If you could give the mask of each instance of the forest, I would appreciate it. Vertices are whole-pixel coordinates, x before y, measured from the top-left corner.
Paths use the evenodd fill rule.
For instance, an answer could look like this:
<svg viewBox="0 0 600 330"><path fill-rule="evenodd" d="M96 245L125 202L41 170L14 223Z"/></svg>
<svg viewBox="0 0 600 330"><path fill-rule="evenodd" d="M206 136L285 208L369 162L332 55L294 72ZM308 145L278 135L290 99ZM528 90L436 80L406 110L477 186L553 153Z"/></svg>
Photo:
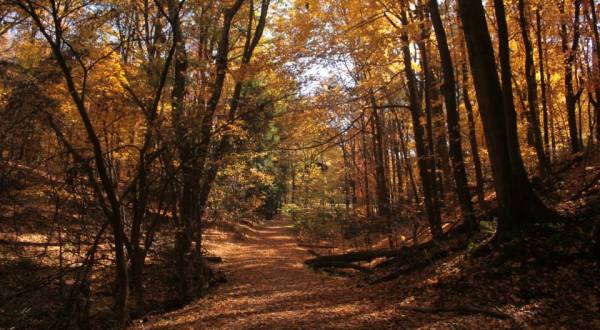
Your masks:
<svg viewBox="0 0 600 330"><path fill-rule="evenodd" d="M458 329L600 328L600 1L583 0L0 0L0 329Z"/></svg>

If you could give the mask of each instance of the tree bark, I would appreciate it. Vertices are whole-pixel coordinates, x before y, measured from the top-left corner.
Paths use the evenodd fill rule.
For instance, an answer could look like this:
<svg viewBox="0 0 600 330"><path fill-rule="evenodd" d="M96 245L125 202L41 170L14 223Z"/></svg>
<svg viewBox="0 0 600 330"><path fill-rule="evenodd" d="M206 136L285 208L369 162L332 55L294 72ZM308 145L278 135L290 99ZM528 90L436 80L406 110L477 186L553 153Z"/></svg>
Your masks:
<svg viewBox="0 0 600 330"><path fill-rule="evenodd" d="M571 153L577 153L581 151L581 146L579 142L576 113L576 107L577 99L573 84L573 66L579 42L579 27L580 1L578 0L574 0L575 9L573 27L573 41L570 47L568 45L568 35L566 23L563 21L560 26L561 43L564 56L565 56L564 67L565 98L565 102L567 110L567 117L571 149ZM562 0L559 5L560 14L565 14L565 1Z"/></svg>
<svg viewBox="0 0 600 330"><path fill-rule="evenodd" d="M469 129L469 138L471 153L476 179L476 193L478 197L478 203L481 208L486 209L487 205L485 199L485 185L478 145L477 140L475 122L473 111L473 107L470 98L468 88L468 74L467 65L463 64L462 72L463 76L463 83L462 87L463 91L463 100L467 114Z"/></svg>
<svg viewBox="0 0 600 330"><path fill-rule="evenodd" d="M383 127L376 104L375 96L372 93L371 98L373 116L371 121L375 159L375 167L377 186L377 195L378 215L385 217L390 217L390 208L389 193L386 178L384 158L383 133Z"/></svg>
<svg viewBox="0 0 600 330"><path fill-rule="evenodd" d="M208 101L205 113L203 115L200 127L200 142L195 153L196 164L194 166L196 171L202 172L206 163L208 156L209 147L213 133L213 119L223 90L229 62L228 56L229 52L229 35L233 22L235 16L243 4L244 0L236 0L231 7L225 9L223 16L223 27L219 39L218 47L215 61L216 65L216 75L211 95ZM194 208L196 212L195 219L198 223L195 229L196 233L196 252L200 254L202 243L202 218L212 183L210 179L210 183L197 188L198 190L194 203ZM208 177L216 175L216 169L214 175L209 173L207 177L203 178L203 182L208 183ZM194 177L194 185L201 184Z"/></svg>
<svg viewBox="0 0 600 330"><path fill-rule="evenodd" d="M596 79L594 80L595 86L595 101L593 97L589 98L591 99L595 110L595 117L596 141L600 144L600 37L598 29L598 22L596 10L596 3L592 0L590 3L590 10L592 22L592 30L594 38L594 51L596 56L595 61ZM597 244L600 248L600 239Z"/></svg>
<svg viewBox="0 0 600 330"><path fill-rule="evenodd" d="M537 37L538 59L540 69L540 82L542 110L543 117L544 147L546 154L546 159L548 163L549 168L551 169L550 147L548 111L547 98L547 91L545 75L546 75L544 62L543 45L543 34L541 22L541 4L538 4L536 8L536 31Z"/></svg>
<svg viewBox="0 0 600 330"><path fill-rule="evenodd" d="M548 217L551 213L542 203L532 189L527 177L522 175L522 161L516 168L511 165L518 159L514 159L514 146L511 146L510 136L516 137L516 125L512 125L511 121L506 119L505 108L511 107L504 104L505 100L497 74L492 44L488 29L483 6L480 1L466 0L459 0L459 11L462 19L472 71L491 161L500 214L496 239L502 239L510 237L513 232L520 231L529 223ZM514 108L509 110L514 113Z"/></svg>
<svg viewBox="0 0 600 330"><path fill-rule="evenodd" d="M52 19L55 27L54 36L50 34L37 12L36 6L29 1L17 3L33 20L35 24L50 46L53 56L60 68L66 83L68 91L79 115L87 136L88 141L92 147L95 168L100 179L100 184L110 206L110 210L104 209L113 230L116 271L116 280L115 309L117 325L124 327L129 318L128 308L129 286L127 263L124 248L126 242L120 203L115 186L110 176L105 160L104 152L97 134L89 115L84 98L85 94L79 92L70 66L62 51L63 37L63 29L60 18L61 14L55 6L51 11ZM97 197L104 205L104 197L100 191L96 191Z"/></svg>
<svg viewBox="0 0 600 330"><path fill-rule="evenodd" d="M432 235L435 239L439 239L443 234L439 209L439 205L435 203L435 192L433 183L434 177L432 162L428 154L424 141L424 135L423 128L421 124L421 113L422 113L416 86L416 80L414 72L412 68L412 61L409 46L409 39L406 32L402 32L400 38L402 42L402 49L404 65L404 70L407 81L407 85L409 92L409 99L415 142L417 151L418 163L423 189L426 210L430 228ZM404 26L408 26L407 13L403 10L401 13L401 21Z"/></svg>
<svg viewBox="0 0 600 330"><path fill-rule="evenodd" d="M397 117L397 113L395 120L396 127L399 137L403 161L405 165L407 176L409 177L409 181L415 205L418 205L420 200L418 191L411 164L409 160L404 130L401 121Z"/></svg>
<svg viewBox="0 0 600 330"><path fill-rule="evenodd" d="M526 15L525 0L518 0L519 22L525 50L525 63L527 90L528 104L529 109L527 118L528 118L533 134L534 145L538 160L538 164L541 177L546 177L550 175L551 171L549 163L545 154L542 140L537 108L537 86L536 75L534 66L533 49L529 34L529 23Z"/></svg>
<svg viewBox="0 0 600 330"><path fill-rule="evenodd" d="M364 192L364 197L366 210L366 214L369 219L372 215L370 195L369 181L368 170L368 152L366 138L366 124L364 118L364 112L361 116L361 132L363 164L363 170Z"/></svg>
<svg viewBox="0 0 600 330"><path fill-rule="evenodd" d="M456 188L464 223L471 229L475 229L475 221L468 184L463 155L459 121L459 113L457 108L456 91L456 80L454 74L454 68L447 40L446 34L439 11L437 0L429 0L429 10L437 40L438 50L442 63L444 82L442 89L444 96L446 108L448 134L450 141L450 155Z"/></svg>

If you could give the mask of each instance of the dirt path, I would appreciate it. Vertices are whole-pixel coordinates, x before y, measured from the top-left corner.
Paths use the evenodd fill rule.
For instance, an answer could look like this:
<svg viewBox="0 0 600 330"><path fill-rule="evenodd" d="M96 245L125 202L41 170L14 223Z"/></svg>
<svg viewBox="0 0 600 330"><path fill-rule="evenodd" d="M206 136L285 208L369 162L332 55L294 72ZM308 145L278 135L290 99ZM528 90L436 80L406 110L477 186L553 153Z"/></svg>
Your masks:
<svg viewBox="0 0 600 330"><path fill-rule="evenodd" d="M180 310L153 317L144 325L144 329L305 329L325 328L336 329L359 328L380 329L448 327L452 322L452 316L446 315L443 319L439 316L394 310L394 305L410 302L410 298L395 297L389 287L357 288L355 280L334 277L314 272L303 266L302 261L309 257L306 251L298 247L288 224L277 220L263 227L252 230L246 240L236 241L222 233L212 232L207 234L208 250L223 257L224 261L220 268L227 273L228 282L215 289L205 298L197 301Z"/></svg>

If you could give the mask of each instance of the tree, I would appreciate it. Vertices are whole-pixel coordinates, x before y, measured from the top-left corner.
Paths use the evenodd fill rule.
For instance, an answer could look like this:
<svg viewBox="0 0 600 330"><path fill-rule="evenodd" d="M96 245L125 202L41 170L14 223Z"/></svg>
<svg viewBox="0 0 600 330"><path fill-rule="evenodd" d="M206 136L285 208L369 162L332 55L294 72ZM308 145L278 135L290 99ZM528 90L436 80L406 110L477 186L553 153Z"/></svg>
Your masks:
<svg viewBox="0 0 600 330"><path fill-rule="evenodd" d="M471 196L468 188L466 172L463 157L462 145L456 97L456 82L454 74L454 69L445 31L439 11L437 1L433 0L429 0L429 11L435 32L444 75L444 84L442 90L444 97L446 106L447 122L453 172L459 201L464 221L472 230L475 226L475 222L471 200Z"/></svg>
<svg viewBox="0 0 600 330"><path fill-rule="evenodd" d="M518 0L519 16L519 23L525 50L525 62L528 102L529 109L527 117L531 127L532 134L534 139L534 145L536 152L541 176L546 177L552 172L544 150L539 122L539 118L537 108L537 85L533 55L533 49L529 34L529 22L527 18L525 0ZM541 75L543 78L543 73Z"/></svg>
<svg viewBox="0 0 600 330"><path fill-rule="evenodd" d="M404 65L404 69L409 95L409 100L410 110L417 153L419 170L422 183L425 206L431 231L433 237L438 238L443 235L441 224L441 219L439 209L439 203L436 203L433 172L434 162L428 153L425 146L423 128L421 124L421 106L417 92L416 80L412 65L408 34L405 32L401 32L400 39L402 41L401 48ZM408 18L405 10L401 10L400 17L403 26L408 26Z"/></svg>
<svg viewBox="0 0 600 330"><path fill-rule="evenodd" d="M573 82L573 67L579 43L580 32L579 30L580 8L580 0L574 0L574 16L572 28L573 37L571 46L568 45L568 36L567 25L564 20L560 26L560 33L562 50L565 57L564 64L565 101L566 106L569 132L571 151L573 153L577 153L581 151L581 146L579 142L576 113L576 103L581 94L581 90L577 92L574 91ZM559 9L561 14L565 15L565 1L561 0L559 4Z"/></svg>
<svg viewBox="0 0 600 330"><path fill-rule="evenodd" d="M502 91L496 71L496 67L491 40L487 26L484 9L480 1L459 0L459 10L463 25L477 97L479 104L491 161L500 214L497 235L499 239L508 238L513 233L523 230L526 226L534 221L547 219L551 213L542 203L532 189L527 177L523 175L522 161L514 157L514 147L510 145L510 136L516 136L516 126L513 121L507 119L507 110L511 106L506 104L506 91ZM514 114L514 108L508 111Z"/></svg>

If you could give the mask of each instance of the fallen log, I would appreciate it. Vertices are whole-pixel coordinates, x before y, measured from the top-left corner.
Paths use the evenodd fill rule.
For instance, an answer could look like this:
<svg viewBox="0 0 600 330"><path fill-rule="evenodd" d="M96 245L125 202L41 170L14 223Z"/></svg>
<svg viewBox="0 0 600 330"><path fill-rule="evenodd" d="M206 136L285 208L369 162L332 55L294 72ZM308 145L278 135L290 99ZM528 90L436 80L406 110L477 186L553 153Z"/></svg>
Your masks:
<svg viewBox="0 0 600 330"><path fill-rule="evenodd" d="M332 249L337 248L337 246L331 245L326 245L312 244L302 243L298 243L297 245L298 247L307 248L326 249Z"/></svg>
<svg viewBox="0 0 600 330"><path fill-rule="evenodd" d="M354 276L351 273L337 268L322 268L322 272L323 271L332 276L347 277L349 277L347 278Z"/></svg>
<svg viewBox="0 0 600 330"><path fill-rule="evenodd" d="M204 256L203 259L208 262L213 263L220 263L222 262L222 258L217 256Z"/></svg>
<svg viewBox="0 0 600 330"><path fill-rule="evenodd" d="M365 273L370 274L374 271L368 268L350 263L342 262L331 262L324 266L319 266L314 268L326 268L324 269L331 268L352 269Z"/></svg>
<svg viewBox="0 0 600 330"><path fill-rule="evenodd" d="M323 266L323 267L333 263L339 262L352 263L350 262L364 261L368 262L378 258L387 258L400 256L408 253L406 248L405 248L391 250L387 249L378 250L360 251L336 255L324 256L309 259L304 262L307 265L315 267Z"/></svg>
<svg viewBox="0 0 600 330"><path fill-rule="evenodd" d="M251 228L255 228L256 226L257 225L253 222L249 220L243 219L241 219L240 218L239 223L247 226Z"/></svg>
<svg viewBox="0 0 600 330"><path fill-rule="evenodd" d="M451 248L440 248L427 251L419 251L411 258L411 262L408 263L408 267L395 271L383 276L370 281L369 284L374 285L393 280L403 275L405 275L428 266L439 260L447 257L451 254L458 251L463 250L467 247L466 241ZM394 261L394 263L399 263L398 257L393 259L388 259Z"/></svg>
<svg viewBox="0 0 600 330"><path fill-rule="evenodd" d="M400 310L412 311L416 312L429 313L442 313L469 314L480 314L501 319L507 319L513 321L515 321L513 317L508 314L494 309L488 308L465 306L448 306L428 307L420 306L404 305L395 306L395 309Z"/></svg>
<svg viewBox="0 0 600 330"><path fill-rule="evenodd" d="M389 258L377 264L372 268L377 269L385 268L392 265L402 262L402 259L397 257L391 257L393 258Z"/></svg>
<svg viewBox="0 0 600 330"><path fill-rule="evenodd" d="M316 257L320 257L321 255L315 251L313 250L309 250L311 249L307 250L308 253Z"/></svg>
<svg viewBox="0 0 600 330"><path fill-rule="evenodd" d="M329 264L339 262L351 263L360 261L369 262L375 259L382 258L405 257L409 257L416 252L420 252L426 249L433 247L435 243L433 242L429 242L415 247L402 247L398 249L386 249L370 250L351 252L343 254L324 256L309 259L303 262L307 265L318 268L319 267L325 267Z"/></svg>

